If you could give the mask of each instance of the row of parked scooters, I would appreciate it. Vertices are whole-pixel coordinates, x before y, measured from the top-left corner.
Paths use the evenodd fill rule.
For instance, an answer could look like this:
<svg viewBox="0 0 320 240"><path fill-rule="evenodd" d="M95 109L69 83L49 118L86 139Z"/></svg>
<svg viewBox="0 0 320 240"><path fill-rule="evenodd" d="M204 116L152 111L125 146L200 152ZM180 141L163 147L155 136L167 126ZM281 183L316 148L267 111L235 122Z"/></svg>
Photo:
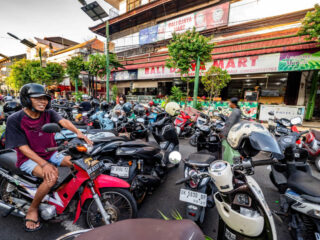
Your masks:
<svg viewBox="0 0 320 240"><path fill-rule="evenodd" d="M276 119L271 111L267 129L260 123L244 120L232 127L226 140L232 148L230 153L233 157L231 164L218 160L223 158L221 150L225 146L219 135L228 117L216 112L217 121L211 121L207 118L203 118L197 121L195 133L189 140L190 144L197 147L197 152L190 155L184 162L184 178L178 181L177 184L185 184L180 190L180 201L186 202L186 217L200 224L204 222L206 209L216 207L219 214L219 236L225 236L221 239L240 239L245 236L261 239L274 239L276 235L273 216L280 217L287 225L294 239L320 239L320 180L312 176L310 162L317 164L320 145L318 132L314 130L299 132L297 126L301 124L301 118L285 119ZM269 210L260 188L256 181L250 175L254 175L254 166L269 165L270 179L280 193L281 212L277 212ZM263 152L262 156L266 156L267 160L252 160L259 152Z"/></svg>
<svg viewBox="0 0 320 240"><path fill-rule="evenodd" d="M40 214L42 219L50 221L60 221L71 218L76 222L82 215L88 226L92 228L137 216L137 205L142 203L145 197L164 181L166 175L171 168L177 167L182 159L179 149L179 137L191 137L190 143L197 146L197 152L189 155L184 161L184 177L176 183L185 185L180 190L180 200L187 203L186 209L187 217L199 223L204 221L206 207L216 207L219 214L218 239L277 239L274 216L280 216L285 219L295 239L320 239L320 182L311 175L310 165L306 162L296 160L304 155L298 155L288 149L300 149L302 145L296 142L306 132L289 131L278 136L281 120L274 119L275 125L269 124L269 130L259 123L247 120L242 121L232 127L224 142L219 135L228 117L216 113L217 120L211 122L205 115L199 114L194 120L175 103L168 103L165 110L151 103L146 107L136 103L124 116L114 116L110 106L101 103L98 108L93 107L92 112L76 112L71 104L52 104L57 111L80 127L95 144L90 147L66 130L61 129L57 124L45 124L42 131L56 133L56 140L59 146L46 151L58 151L72 156L74 168L59 168L59 180L40 206ZM12 214L23 218L40 183L39 179L24 175L15 167L16 155L15 150L5 149L0 152L0 173L1 177L0 192L0 208L5 216ZM270 211L259 184L252 178L255 166L271 165L270 178L281 193L281 212ZM228 150L233 154L232 162L222 161L222 149L226 147L225 143L229 146ZM251 160L261 152L267 153L264 160ZM286 129L298 124L297 120L292 119ZM148 142L150 132L157 143ZM106 128L105 122L111 123Z"/></svg>

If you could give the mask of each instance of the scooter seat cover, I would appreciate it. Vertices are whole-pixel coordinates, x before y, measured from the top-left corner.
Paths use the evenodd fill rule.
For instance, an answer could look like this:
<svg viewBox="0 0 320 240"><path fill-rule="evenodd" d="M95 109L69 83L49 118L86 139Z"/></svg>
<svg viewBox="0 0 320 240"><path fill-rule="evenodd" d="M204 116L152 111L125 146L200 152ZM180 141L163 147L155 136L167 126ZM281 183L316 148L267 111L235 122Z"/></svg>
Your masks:
<svg viewBox="0 0 320 240"><path fill-rule="evenodd" d="M198 153L193 153L189 155L188 159L186 160L186 164L190 165L199 166L205 167L210 165L212 162L216 160L215 156L212 155L208 153L204 153L196 152Z"/></svg>
<svg viewBox="0 0 320 240"><path fill-rule="evenodd" d="M320 197L320 182L318 179L307 173L302 171L296 171L295 173L291 174L288 180L288 187L300 194L308 195L314 197Z"/></svg>
<svg viewBox="0 0 320 240"><path fill-rule="evenodd" d="M121 240L125 239L136 240L148 239L157 240L183 240L190 239L201 240L205 240L204 235L196 224L190 220L171 220L167 221L158 219L130 219L121 221L108 225L103 226L92 230L77 237L76 240L85 240L89 239L102 240Z"/></svg>

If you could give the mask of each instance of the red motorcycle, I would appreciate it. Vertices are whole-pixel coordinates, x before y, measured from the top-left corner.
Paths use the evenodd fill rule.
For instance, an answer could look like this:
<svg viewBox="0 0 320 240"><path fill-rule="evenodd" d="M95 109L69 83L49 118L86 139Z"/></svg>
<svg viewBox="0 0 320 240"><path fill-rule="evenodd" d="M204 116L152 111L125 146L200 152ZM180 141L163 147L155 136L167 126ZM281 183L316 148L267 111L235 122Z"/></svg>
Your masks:
<svg viewBox="0 0 320 240"><path fill-rule="evenodd" d="M39 208L40 217L44 220L61 221L66 219L73 218L75 224L82 213L88 226L92 228L122 220L136 217L137 213L137 207L136 202L129 190L130 185L126 182L118 178L101 174L106 171L104 163L93 159L89 153L89 148L82 140L75 138L65 145L46 149L48 151L59 151L59 154L64 152L72 157L73 168L59 167L59 176L57 182L48 195L43 200ZM20 217L25 217L27 211L42 180L26 175L15 166L17 160L15 151L8 149L0 151L0 174L2 178L0 184L0 209L4 216L13 215ZM43 126L42 131L44 132L55 133L61 130L57 124L50 123Z"/></svg>
<svg viewBox="0 0 320 240"><path fill-rule="evenodd" d="M195 120L196 121L198 116L195 116L195 117L194 121L192 121L191 116L185 112L184 111L180 111L180 115L178 115L174 121L174 124L178 137L190 137L194 134L195 130L193 126L194 126L194 122Z"/></svg>
<svg viewBox="0 0 320 240"><path fill-rule="evenodd" d="M303 143L303 147L308 151L309 157L310 160L313 161L318 171L320 171L320 131L317 131L313 129L311 129L307 135L305 137Z"/></svg>

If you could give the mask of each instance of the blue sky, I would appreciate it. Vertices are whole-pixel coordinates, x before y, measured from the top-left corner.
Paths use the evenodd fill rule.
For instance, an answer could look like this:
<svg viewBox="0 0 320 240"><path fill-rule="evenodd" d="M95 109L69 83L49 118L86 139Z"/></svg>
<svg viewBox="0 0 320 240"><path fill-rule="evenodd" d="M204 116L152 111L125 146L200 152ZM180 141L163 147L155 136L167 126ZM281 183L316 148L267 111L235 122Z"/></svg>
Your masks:
<svg viewBox="0 0 320 240"><path fill-rule="evenodd" d="M82 5L76 0L0 0L0 53L9 56L20 54L25 52L25 46L16 40L7 35L7 31L16 35L20 38L32 39L34 37L47 37L60 36L78 42L83 42L96 36L87 28L97 24L101 21L93 21L80 9ZM102 0L95 0L108 12L109 5ZM94 0L86 0L88 4ZM104 38L98 37L102 40Z"/></svg>

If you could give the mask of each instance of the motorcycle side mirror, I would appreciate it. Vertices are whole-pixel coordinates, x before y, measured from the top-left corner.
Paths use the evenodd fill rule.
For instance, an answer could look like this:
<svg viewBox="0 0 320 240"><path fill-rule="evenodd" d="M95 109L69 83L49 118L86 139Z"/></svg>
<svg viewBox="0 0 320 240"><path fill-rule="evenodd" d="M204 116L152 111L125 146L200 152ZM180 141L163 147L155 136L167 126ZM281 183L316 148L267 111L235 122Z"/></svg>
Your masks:
<svg viewBox="0 0 320 240"><path fill-rule="evenodd" d="M292 125L301 125L302 124L302 120L301 117L294 117L296 118L292 118L290 121Z"/></svg>
<svg viewBox="0 0 320 240"><path fill-rule="evenodd" d="M42 126L42 131L48 133L56 133L61 131L61 129L59 125L55 123L48 123Z"/></svg>
<svg viewBox="0 0 320 240"><path fill-rule="evenodd" d="M222 111L223 110L222 107L218 107L218 109L217 107L218 111Z"/></svg>
<svg viewBox="0 0 320 240"><path fill-rule="evenodd" d="M273 116L274 116L274 112L273 111L269 111L268 114L268 115Z"/></svg>

